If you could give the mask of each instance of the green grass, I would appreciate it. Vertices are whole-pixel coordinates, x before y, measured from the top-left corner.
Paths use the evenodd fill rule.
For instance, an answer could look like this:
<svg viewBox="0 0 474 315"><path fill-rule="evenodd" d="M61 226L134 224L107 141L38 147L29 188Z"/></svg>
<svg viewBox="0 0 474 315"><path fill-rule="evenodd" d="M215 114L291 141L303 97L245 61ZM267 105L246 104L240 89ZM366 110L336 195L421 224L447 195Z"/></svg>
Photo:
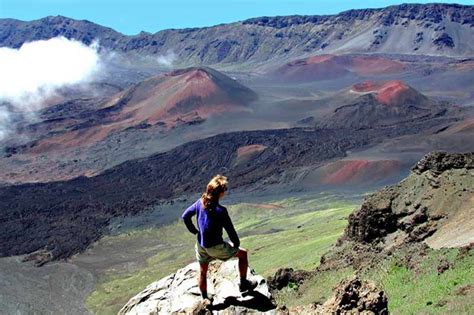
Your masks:
<svg viewBox="0 0 474 315"><path fill-rule="evenodd" d="M351 267L346 269L326 271L315 276L307 280L299 287L290 286L281 290L275 294L275 299L278 305L285 305L288 307L309 305L316 302L320 304L324 303L332 294L332 289L343 280L351 276L354 272Z"/></svg>
<svg viewBox="0 0 474 315"><path fill-rule="evenodd" d="M228 206L229 213L241 238L241 246L247 248L250 254L249 258L251 267L264 276L272 275L277 268L287 266L298 269L312 269L318 265L320 257L331 247L342 233L347 221L347 217L357 205L353 203L339 200L331 195L322 194L313 198L306 199L300 198L292 198L272 201L277 207L268 209L245 203ZM115 314L131 297L139 292L150 283L159 279L194 261L194 239L181 222L159 228L135 231L123 235L107 237L107 241L120 243L124 238L137 237L145 237L156 238L163 247L156 255L148 258L145 268L132 273L111 271L101 277L95 290L88 298L86 302L89 309L96 314Z"/></svg>
<svg viewBox="0 0 474 315"><path fill-rule="evenodd" d="M240 229L246 231L245 229L256 230L261 233L243 238L242 242L242 246L249 249L251 256L252 267L259 273L266 276L274 273L276 269L282 266L290 266L297 269L314 269L319 263L320 257L334 244L346 225L346 218L352 208L335 208L322 211L299 214L292 216L281 215L267 221ZM271 233L267 233L273 229L281 229L286 228L282 231Z"/></svg>
<svg viewBox="0 0 474 315"><path fill-rule="evenodd" d="M474 314L474 308L472 288L474 284L474 255L472 251L463 258L458 258L459 249L445 249L441 250L429 250L425 257L416 257L416 269L412 270L404 264L408 253L398 252L397 256L386 260L377 267L365 271L360 275L364 279L374 281L378 287L384 290L388 297L389 309L390 314ZM348 278L354 274L353 269L348 268L340 270L332 270L319 273L298 287L291 285L283 289L276 294L275 299L279 305L285 305L289 307L309 305L315 302L322 305L332 294L332 289L343 280ZM443 260L449 262L450 268L438 275L438 267ZM459 292L471 285L471 291L467 294Z"/></svg>
<svg viewBox="0 0 474 315"><path fill-rule="evenodd" d="M459 289L468 285L474 285L474 256L472 252L461 259L457 258L458 249L445 249L443 250L430 250L428 255L422 259L415 271L406 267L396 258L387 261L376 270L368 271L367 276L383 287L387 294L389 301L389 311L394 314L474 314L474 306L472 292L470 296L459 294ZM443 259L449 262L451 268L438 275L438 266Z"/></svg>

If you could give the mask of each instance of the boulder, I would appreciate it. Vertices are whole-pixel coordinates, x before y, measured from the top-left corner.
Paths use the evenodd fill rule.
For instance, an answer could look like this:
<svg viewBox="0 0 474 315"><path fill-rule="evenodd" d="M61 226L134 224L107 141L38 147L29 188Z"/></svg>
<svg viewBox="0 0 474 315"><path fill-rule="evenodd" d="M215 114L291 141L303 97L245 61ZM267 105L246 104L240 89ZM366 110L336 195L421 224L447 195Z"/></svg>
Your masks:
<svg viewBox="0 0 474 315"><path fill-rule="evenodd" d="M344 313L356 314L360 313L369 314L388 314L388 301L387 297L383 291L378 290L374 284L370 282L361 280L357 277L352 277L354 278L342 282L335 288L333 296L325 302L319 310L325 313L337 314Z"/></svg>
<svg viewBox="0 0 474 315"><path fill-rule="evenodd" d="M274 275L268 278L268 284L271 290L280 290L285 287L292 283L298 285L302 284L306 279L310 278L313 273L308 271L300 270L295 270L292 268L279 268Z"/></svg>
<svg viewBox="0 0 474 315"><path fill-rule="evenodd" d="M272 301L272 297L265 279L248 269L248 278L256 280L259 284L254 291L242 295L238 287L239 281L238 264L237 260L231 260L224 262L217 261L210 264L208 274L208 293L213 299L212 304L202 300L197 283L197 277L199 270L199 264L195 262L179 270L175 273L150 284L141 292L129 300L119 312L120 315L169 314L242 314L268 312L273 314L275 306Z"/></svg>

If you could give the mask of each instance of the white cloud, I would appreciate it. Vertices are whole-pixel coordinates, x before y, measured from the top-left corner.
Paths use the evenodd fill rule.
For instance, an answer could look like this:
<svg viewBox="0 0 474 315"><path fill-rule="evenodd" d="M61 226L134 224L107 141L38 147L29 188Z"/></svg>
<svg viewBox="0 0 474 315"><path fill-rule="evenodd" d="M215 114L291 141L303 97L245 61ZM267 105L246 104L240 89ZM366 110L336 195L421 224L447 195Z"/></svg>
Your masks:
<svg viewBox="0 0 474 315"><path fill-rule="evenodd" d="M45 99L53 95L58 89L72 85L90 82L100 71L100 60L97 43L87 46L80 42L62 37L58 37L47 40L36 41L23 44L19 49L0 48L0 141L12 126L8 126L11 121L10 115L12 110L22 112L30 112L40 108ZM10 103L11 107L2 106L2 102Z"/></svg>
<svg viewBox="0 0 474 315"><path fill-rule="evenodd" d="M177 58L176 54L173 52L169 52L165 55L159 55L157 58L158 63L163 66L167 67L171 67L176 60Z"/></svg>

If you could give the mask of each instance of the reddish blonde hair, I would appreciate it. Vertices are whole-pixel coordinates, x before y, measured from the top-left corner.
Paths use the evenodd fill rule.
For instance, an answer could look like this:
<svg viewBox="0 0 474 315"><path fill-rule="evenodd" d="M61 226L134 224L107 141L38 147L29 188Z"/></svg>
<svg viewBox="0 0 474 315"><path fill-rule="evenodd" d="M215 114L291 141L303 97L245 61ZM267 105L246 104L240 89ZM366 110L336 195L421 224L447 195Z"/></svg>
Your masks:
<svg viewBox="0 0 474 315"><path fill-rule="evenodd" d="M223 192L227 190L228 186L228 181L226 176L220 175L215 175L210 181L207 185L206 192L203 193L201 197L202 202L205 208L211 210L215 208L217 204L219 199L219 195Z"/></svg>

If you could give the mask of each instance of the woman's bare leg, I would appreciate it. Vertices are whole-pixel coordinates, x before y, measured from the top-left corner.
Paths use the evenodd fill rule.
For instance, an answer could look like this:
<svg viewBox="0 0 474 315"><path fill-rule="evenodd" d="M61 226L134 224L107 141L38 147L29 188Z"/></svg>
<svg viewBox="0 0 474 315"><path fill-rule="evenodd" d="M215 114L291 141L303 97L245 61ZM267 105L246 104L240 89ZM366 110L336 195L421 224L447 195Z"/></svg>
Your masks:
<svg viewBox="0 0 474 315"><path fill-rule="evenodd" d="M238 257L239 261L238 263L239 267L239 272L241 281L244 280L246 280L247 276L248 262L248 257L247 250L242 248L239 248L239 251L237 252L236 257Z"/></svg>
<svg viewBox="0 0 474 315"><path fill-rule="evenodd" d="M204 298L208 298L207 293L207 274L209 263L200 263L200 272L198 281L198 285L201 292L202 297Z"/></svg>
<svg viewBox="0 0 474 315"><path fill-rule="evenodd" d="M248 280L247 278L248 262L248 254L246 249L240 248L236 256L239 260L238 265L239 265L240 283L239 288L241 292L251 291L252 290L257 286L257 282L254 280Z"/></svg>

